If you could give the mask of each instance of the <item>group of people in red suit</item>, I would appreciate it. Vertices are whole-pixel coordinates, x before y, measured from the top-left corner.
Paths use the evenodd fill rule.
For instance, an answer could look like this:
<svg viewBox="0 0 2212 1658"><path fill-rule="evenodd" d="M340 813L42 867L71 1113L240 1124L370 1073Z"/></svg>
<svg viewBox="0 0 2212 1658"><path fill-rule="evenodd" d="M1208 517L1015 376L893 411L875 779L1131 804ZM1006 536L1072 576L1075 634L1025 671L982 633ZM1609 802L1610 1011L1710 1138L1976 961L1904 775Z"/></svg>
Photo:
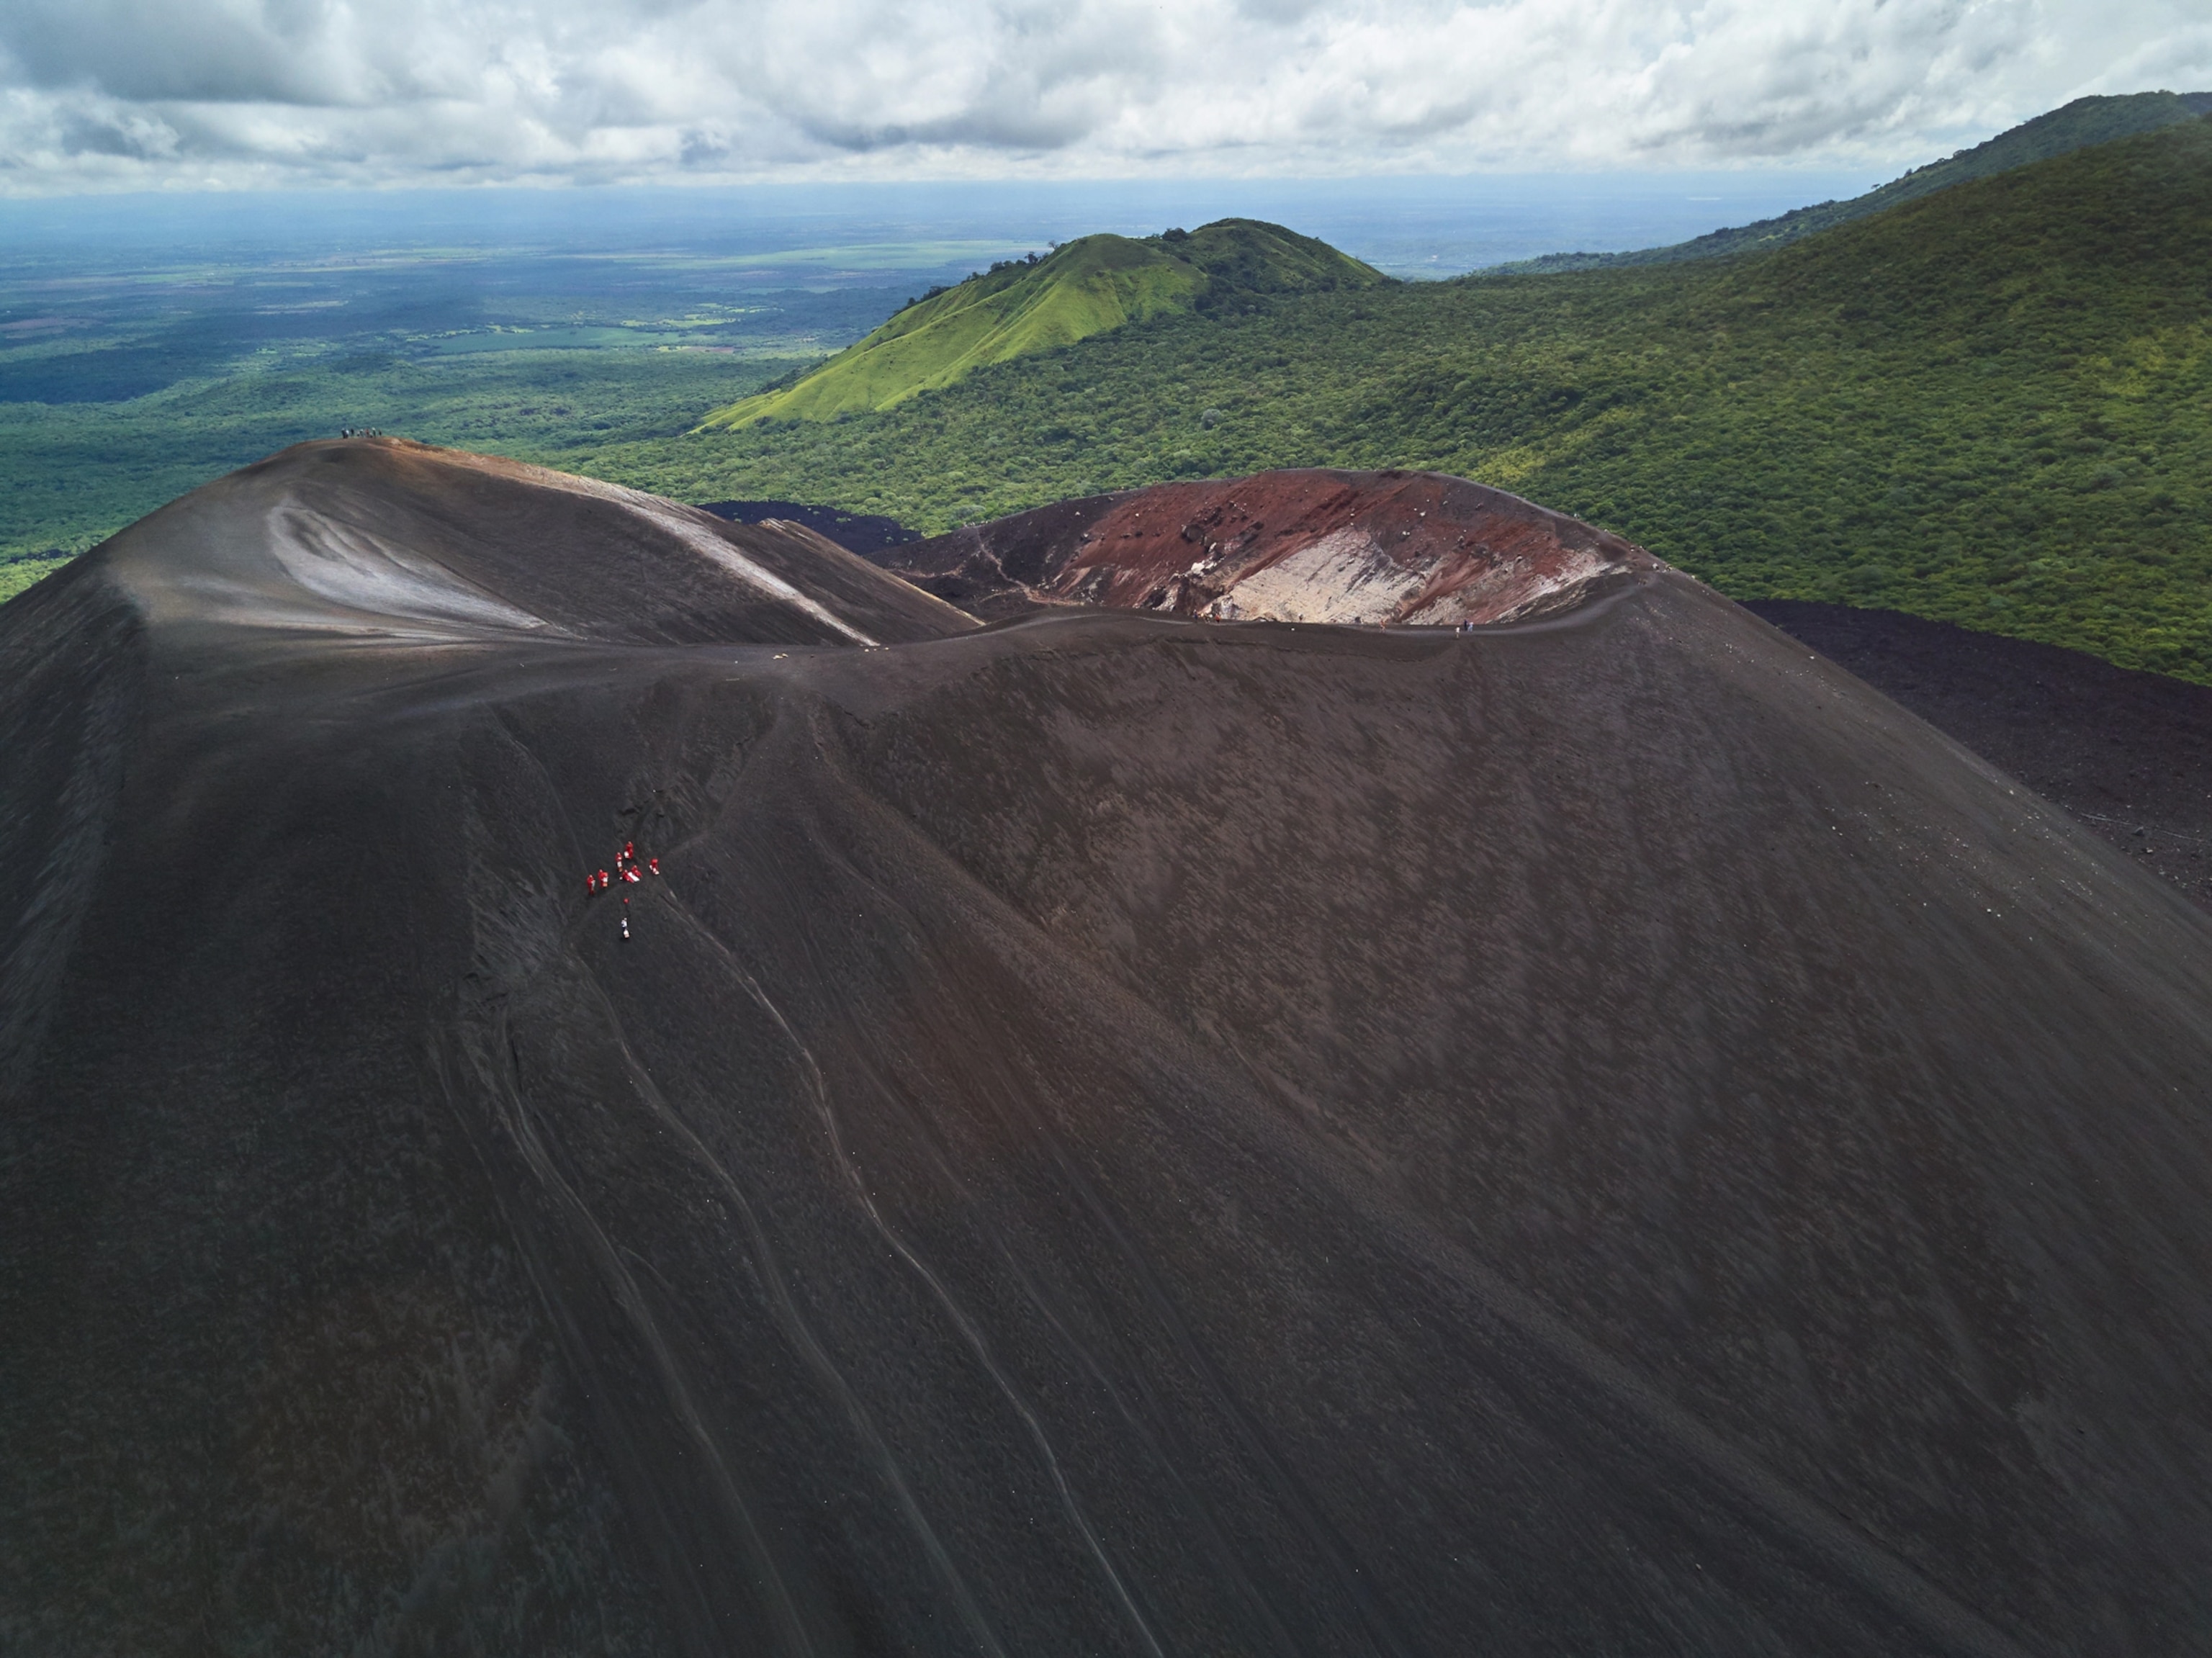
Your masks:
<svg viewBox="0 0 2212 1658"><path fill-rule="evenodd" d="M657 858L647 858L641 861L636 857L633 842L627 842L615 859L613 872L603 868L586 875L587 892L594 894L607 890L618 882L624 884L636 884L647 873L658 878L660 872ZM625 892L621 922L621 936L626 939L630 936L628 913L629 896Z"/></svg>

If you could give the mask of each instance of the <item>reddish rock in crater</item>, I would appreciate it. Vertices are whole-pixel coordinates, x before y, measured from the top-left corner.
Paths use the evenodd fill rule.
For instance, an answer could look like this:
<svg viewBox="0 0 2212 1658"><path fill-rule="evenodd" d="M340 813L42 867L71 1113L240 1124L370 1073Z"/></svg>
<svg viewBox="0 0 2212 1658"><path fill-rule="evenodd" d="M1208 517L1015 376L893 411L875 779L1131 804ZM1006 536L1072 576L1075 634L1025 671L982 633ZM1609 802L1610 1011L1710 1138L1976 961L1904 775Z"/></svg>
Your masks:
<svg viewBox="0 0 2212 1658"><path fill-rule="evenodd" d="M1003 616L1043 605L1079 604L1231 619L1431 626L1519 621L1571 609L1637 573L1664 568L1655 557L1620 537L1493 488L1436 473L1295 469L1235 479L1176 483L1059 503L884 552L884 566L979 616Z"/></svg>

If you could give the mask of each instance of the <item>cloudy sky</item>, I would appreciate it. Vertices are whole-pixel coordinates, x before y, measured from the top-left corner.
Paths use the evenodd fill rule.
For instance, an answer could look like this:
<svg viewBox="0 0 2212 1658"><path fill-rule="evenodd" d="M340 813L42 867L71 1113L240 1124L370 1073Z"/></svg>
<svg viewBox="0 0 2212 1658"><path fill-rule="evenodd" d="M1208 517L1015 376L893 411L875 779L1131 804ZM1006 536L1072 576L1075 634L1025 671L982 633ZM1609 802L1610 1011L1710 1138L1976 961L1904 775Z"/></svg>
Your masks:
<svg viewBox="0 0 2212 1658"><path fill-rule="evenodd" d="M270 185L1028 176L1322 174L1914 163L2087 92L2212 88L2212 8L2200 0L0 0L0 194Z"/></svg>

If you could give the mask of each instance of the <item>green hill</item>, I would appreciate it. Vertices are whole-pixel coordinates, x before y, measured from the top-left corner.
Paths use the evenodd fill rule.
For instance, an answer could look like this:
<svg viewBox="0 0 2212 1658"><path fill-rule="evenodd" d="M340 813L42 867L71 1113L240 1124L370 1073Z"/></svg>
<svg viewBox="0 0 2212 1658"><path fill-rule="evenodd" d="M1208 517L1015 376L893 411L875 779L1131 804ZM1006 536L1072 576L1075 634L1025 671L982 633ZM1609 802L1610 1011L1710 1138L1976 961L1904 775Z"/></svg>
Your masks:
<svg viewBox="0 0 2212 1658"><path fill-rule="evenodd" d="M1949 187L2044 160L2212 114L2212 93L2178 94L2159 91L2126 95L2083 97L2016 126L1973 148L1920 167L1857 197L1810 205L1749 226L1726 228L1676 245L1614 253L1558 253L1502 267L1506 271L1559 271L1696 259L1766 250Z"/></svg>
<svg viewBox="0 0 2212 1658"><path fill-rule="evenodd" d="M1028 356L1167 312L1218 311L1270 295L1371 286L1389 279L1322 242L1261 222L1233 219L1140 240L1102 233L1072 242L1042 258L1010 262L908 306L861 341L795 380L710 413L703 426L733 429L780 419L818 421L890 409L923 392L951 386L981 367Z"/></svg>
<svg viewBox="0 0 2212 1658"><path fill-rule="evenodd" d="M841 423L787 422L601 451L592 470L678 495L811 499L936 529L1097 489L1294 465L1432 467L1497 483L1613 528L1738 597L1807 598L1884 606L2075 647L2212 683L2212 123L2195 121L1972 180L1751 258L1287 295L1250 313L1177 311L976 372L954 386Z"/></svg>

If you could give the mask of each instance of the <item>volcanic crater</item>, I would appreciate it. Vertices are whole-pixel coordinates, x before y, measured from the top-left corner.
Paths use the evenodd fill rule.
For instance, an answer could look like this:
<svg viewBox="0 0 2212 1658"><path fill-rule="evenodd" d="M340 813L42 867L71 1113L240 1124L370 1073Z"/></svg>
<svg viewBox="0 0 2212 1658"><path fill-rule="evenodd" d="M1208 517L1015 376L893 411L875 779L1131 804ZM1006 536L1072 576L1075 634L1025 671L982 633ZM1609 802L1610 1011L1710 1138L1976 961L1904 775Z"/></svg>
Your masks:
<svg viewBox="0 0 2212 1658"><path fill-rule="evenodd" d="M1454 626L1522 620L1566 610L1659 562L1626 541L1499 490L1439 474L1304 469L1146 489L1064 502L881 552L877 562L981 616L1007 616L1051 604L1081 604L1212 618L1375 625Z"/></svg>

